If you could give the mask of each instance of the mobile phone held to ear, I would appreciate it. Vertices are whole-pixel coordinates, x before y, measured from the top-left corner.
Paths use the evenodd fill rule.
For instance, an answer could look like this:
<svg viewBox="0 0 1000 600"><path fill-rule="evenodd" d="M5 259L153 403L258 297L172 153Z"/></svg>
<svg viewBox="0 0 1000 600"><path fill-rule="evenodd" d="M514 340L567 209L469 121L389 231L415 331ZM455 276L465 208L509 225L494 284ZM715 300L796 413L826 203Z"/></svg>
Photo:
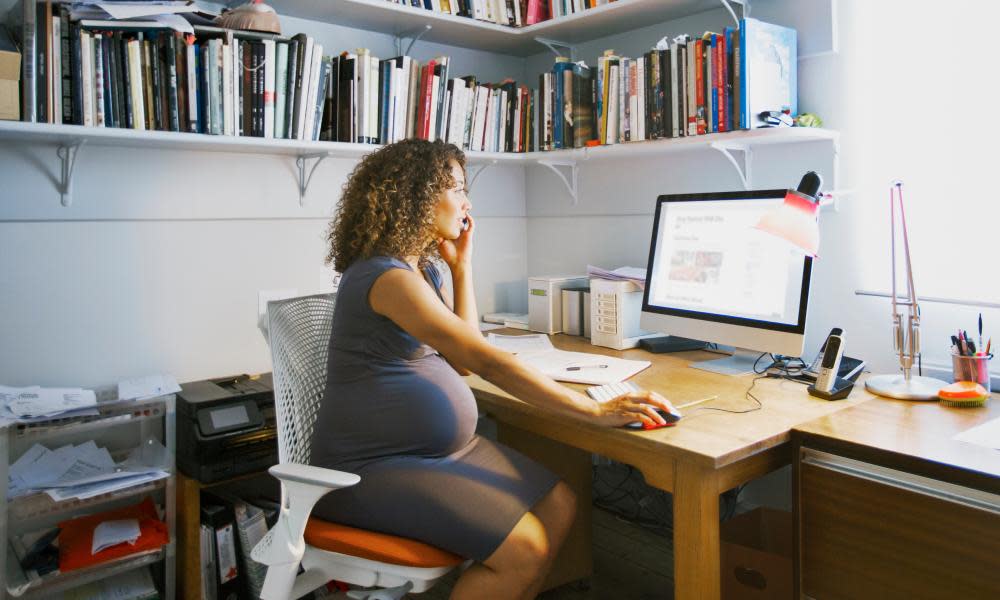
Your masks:
<svg viewBox="0 0 1000 600"><path fill-rule="evenodd" d="M462 231L467 231L469 228L469 221L468 217L462 219Z"/></svg>
<svg viewBox="0 0 1000 600"><path fill-rule="evenodd" d="M839 370L844 348L844 338L842 332L838 334L832 332L825 342L821 352L822 358L818 370L816 382L812 385L808 386L807 391L811 395L829 400L835 400L847 397L853 387L853 382L838 377Z"/></svg>

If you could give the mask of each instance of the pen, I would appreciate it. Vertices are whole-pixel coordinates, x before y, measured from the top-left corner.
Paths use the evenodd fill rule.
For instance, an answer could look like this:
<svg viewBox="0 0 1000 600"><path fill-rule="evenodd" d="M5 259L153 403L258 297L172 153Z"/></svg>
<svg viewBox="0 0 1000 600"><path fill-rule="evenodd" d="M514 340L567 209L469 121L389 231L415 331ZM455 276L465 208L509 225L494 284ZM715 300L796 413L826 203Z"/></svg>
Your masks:
<svg viewBox="0 0 1000 600"><path fill-rule="evenodd" d="M566 367L565 370L570 371L578 371L583 369L594 368L608 368L608 364L599 364L597 365L590 365L574 366Z"/></svg>
<svg viewBox="0 0 1000 600"><path fill-rule="evenodd" d="M982 313L979 313L978 320L978 344L980 348L983 348L982 334L983 330L983 326Z"/></svg>

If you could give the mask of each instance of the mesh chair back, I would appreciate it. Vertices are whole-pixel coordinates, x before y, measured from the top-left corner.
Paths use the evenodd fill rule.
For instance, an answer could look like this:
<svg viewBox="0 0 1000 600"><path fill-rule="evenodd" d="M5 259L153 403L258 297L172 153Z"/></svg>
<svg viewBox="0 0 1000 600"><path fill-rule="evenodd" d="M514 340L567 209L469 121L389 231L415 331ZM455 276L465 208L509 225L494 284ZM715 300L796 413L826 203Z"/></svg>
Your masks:
<svg viewBox="0 0 1000 600"><path fill-rule="evenodd" d="M268 327L272 361L280 462L308 464L310 459L312 433L318 410L325 391L327 372L328 346L330 339L336 294L329 293L268 302Z"/></svg>

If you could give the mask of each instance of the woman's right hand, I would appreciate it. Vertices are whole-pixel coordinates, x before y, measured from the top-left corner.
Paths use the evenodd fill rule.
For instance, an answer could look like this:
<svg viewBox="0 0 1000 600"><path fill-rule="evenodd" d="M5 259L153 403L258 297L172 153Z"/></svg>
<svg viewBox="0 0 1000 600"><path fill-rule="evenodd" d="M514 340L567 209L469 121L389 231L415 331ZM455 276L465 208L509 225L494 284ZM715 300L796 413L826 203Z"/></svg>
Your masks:
<svg viewBox="0 0 1000 600"><path fill-rule="evenodd" d="M673 411L673 405L664 397L658 393L650 391L640 391L627 393L600 404L598 413L595 418L598 423L611 426L621 426L638 421L646 425L662 425L667 422L656 410Z"/></svg>

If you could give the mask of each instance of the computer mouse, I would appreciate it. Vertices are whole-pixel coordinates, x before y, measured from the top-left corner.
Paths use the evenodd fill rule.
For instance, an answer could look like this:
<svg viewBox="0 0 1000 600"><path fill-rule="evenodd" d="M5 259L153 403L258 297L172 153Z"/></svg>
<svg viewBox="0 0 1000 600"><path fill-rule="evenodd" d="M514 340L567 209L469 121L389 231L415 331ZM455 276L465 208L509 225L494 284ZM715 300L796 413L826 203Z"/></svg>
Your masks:
<svg viewBox="0 0 1000 600"><path fill-rule="evenodd" d="M672 426L683 416L677 409L673 408L669 411L661 409L656 409L659 414L663 417L666 422L663 424L646 424L642 422L635 422L627 424L626 427L632 429L638 429L649 430Z"/></svg>

